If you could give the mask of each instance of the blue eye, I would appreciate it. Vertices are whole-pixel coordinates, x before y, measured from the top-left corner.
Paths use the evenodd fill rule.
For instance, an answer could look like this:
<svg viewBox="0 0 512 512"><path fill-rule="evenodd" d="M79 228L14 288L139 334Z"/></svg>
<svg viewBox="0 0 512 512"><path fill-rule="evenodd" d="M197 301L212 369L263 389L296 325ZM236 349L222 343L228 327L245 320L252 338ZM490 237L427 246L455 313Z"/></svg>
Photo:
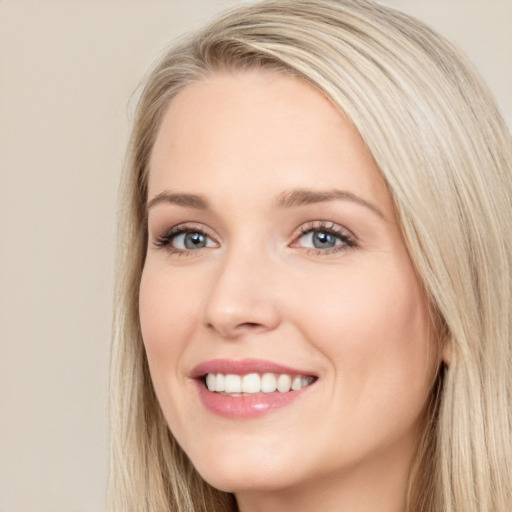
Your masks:
<svg viewBox="0 0 512 512"><path fill-rule="evenodd" d="M326 231L312 230L307 232L301 236L301 246L306 247L317 249L330 249L343 244L344 243L339 236Z"/></svg>
<svg viewBox="0 0 512 512"><path fill-rule="evenodd" d="M326 249L334 247L342 243L340 239L336 236L331 233L324 231L313 231L304 236L308 241L314 248L321 249Z"/></svg>
<svg viewBox="0 0 512 512"><path fill-rule="evenodd" d="M176 249L187 250L191 250L203 248L208 246L209 241L209 237L203 233L199 232L183 232L173 237L170 242Z"/></svg>
<svg viewBox="0 0 512 512"><path fill-rule="evenodd" d="M313 226L309 225L301 228L301 234L291 246L313 250L317 253L326 253L335 252L357 246L351 234L345 229L331 223L328 225Z"/></svg>
<svg viewBox="0 0 512 512"><path fill-rule="evenodd" d="M205 248L217 247L216 242L210 238L207 234L200 230L183 226L178 226L173 228L164 234L158 237L154 244L158 247L165 247L172 253L185 253Z"/></svg>

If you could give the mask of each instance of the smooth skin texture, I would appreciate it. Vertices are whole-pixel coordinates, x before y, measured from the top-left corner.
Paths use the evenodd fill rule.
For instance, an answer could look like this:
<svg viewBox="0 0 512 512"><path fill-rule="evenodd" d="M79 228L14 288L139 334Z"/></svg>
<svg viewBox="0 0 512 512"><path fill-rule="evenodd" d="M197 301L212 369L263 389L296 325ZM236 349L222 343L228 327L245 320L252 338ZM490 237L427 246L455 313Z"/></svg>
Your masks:
<svg viewBox="0 0 512 512"><path fill-rule="evenodd" d="M155 143L150 168L148 203L160 194L194 194L202 198L185 204L154 200L148 211L149 244L140 287L140 315L143 337L155 390L172 433L204 479L217 488L235 493L242 512L361 511L399 512L405 509L407 480L425 420L425 407L439 362L426 299L401 236L392 201L375 163L357 132L321 93L297 78L264 71L220 73L186 86L169 105ZM233 359L259 358L294 367L317 376L318 380L291 404L258 418L248 420L223 418L205 409L189 373L199 363L216 358ZM319 192L343 191L335 198L302 194L304 201L290 201L298 189ZM165 237L177 225L186 233Z"/></svg>

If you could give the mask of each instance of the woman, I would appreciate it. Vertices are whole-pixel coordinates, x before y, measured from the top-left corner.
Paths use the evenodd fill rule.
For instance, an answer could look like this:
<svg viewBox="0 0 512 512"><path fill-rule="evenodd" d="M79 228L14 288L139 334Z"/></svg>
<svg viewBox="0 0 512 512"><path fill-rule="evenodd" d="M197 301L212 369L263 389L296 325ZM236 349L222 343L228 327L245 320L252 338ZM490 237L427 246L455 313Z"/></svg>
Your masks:
<svg viewBox="0 0 512 512"><path fill-rule="evenodd" d="M112 374L112 470L110 492L111 510L233 511L280 510L506 512L512 505L511 420L512 144L505 125L487 89L453 46L416 20L365 0L280 0L243 7L223 17L167 54L149 76L138 107L124 185Z"/></svg>

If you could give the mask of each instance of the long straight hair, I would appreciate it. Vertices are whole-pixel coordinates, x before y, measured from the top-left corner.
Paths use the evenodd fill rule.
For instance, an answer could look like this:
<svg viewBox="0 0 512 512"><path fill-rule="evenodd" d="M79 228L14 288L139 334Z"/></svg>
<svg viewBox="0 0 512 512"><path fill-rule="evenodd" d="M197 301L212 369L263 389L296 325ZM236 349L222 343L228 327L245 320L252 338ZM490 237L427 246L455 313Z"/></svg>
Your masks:
<svg viewBox="0 0 512 512"><path fill-rule="evenodd" d="M290 74L311 83L350 119L372 153L393 198L406 245L429 298L441 340L450 345L451 361L440 369L432 394L428 423L411 477L407 506L409 512L510 512L512 508L512 141L491 94L465 59L450 43L417 20L366 0L271 0L233 10L167 52L145 80L134 123L122 186L111 373L111 472L108 498L111 512L236 512L235 497L212 488L200 477L170 433L153 391L139 325L138 292L147 242L144 210L147 199L148 163L163 114L171 100L184 86L212 74L257 68Z"/></svg>

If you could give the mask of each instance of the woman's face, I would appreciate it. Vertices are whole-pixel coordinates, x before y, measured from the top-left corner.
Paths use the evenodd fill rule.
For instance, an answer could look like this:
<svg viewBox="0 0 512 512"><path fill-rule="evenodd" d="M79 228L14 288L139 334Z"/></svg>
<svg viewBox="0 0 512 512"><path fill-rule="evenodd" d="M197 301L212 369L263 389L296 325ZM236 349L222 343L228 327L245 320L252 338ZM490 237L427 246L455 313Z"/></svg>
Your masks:
<svg viewBox="0 0 512 512"><path fill-rule="evenodd" d="M301 489L320 483L372 479L375 490L390 480L406 480L424 421L424 410L437 362L426 298L411 263L396 220L393 203L370 153L354 128L318 91L296 78L270 72L256 71L214 75L184 88L170 104L158 134L150 165L148 204L149 243L140 288L140 315L143 337L155 390L171 431L202 476L215 487L244 496L256 492Z"/></svg>

